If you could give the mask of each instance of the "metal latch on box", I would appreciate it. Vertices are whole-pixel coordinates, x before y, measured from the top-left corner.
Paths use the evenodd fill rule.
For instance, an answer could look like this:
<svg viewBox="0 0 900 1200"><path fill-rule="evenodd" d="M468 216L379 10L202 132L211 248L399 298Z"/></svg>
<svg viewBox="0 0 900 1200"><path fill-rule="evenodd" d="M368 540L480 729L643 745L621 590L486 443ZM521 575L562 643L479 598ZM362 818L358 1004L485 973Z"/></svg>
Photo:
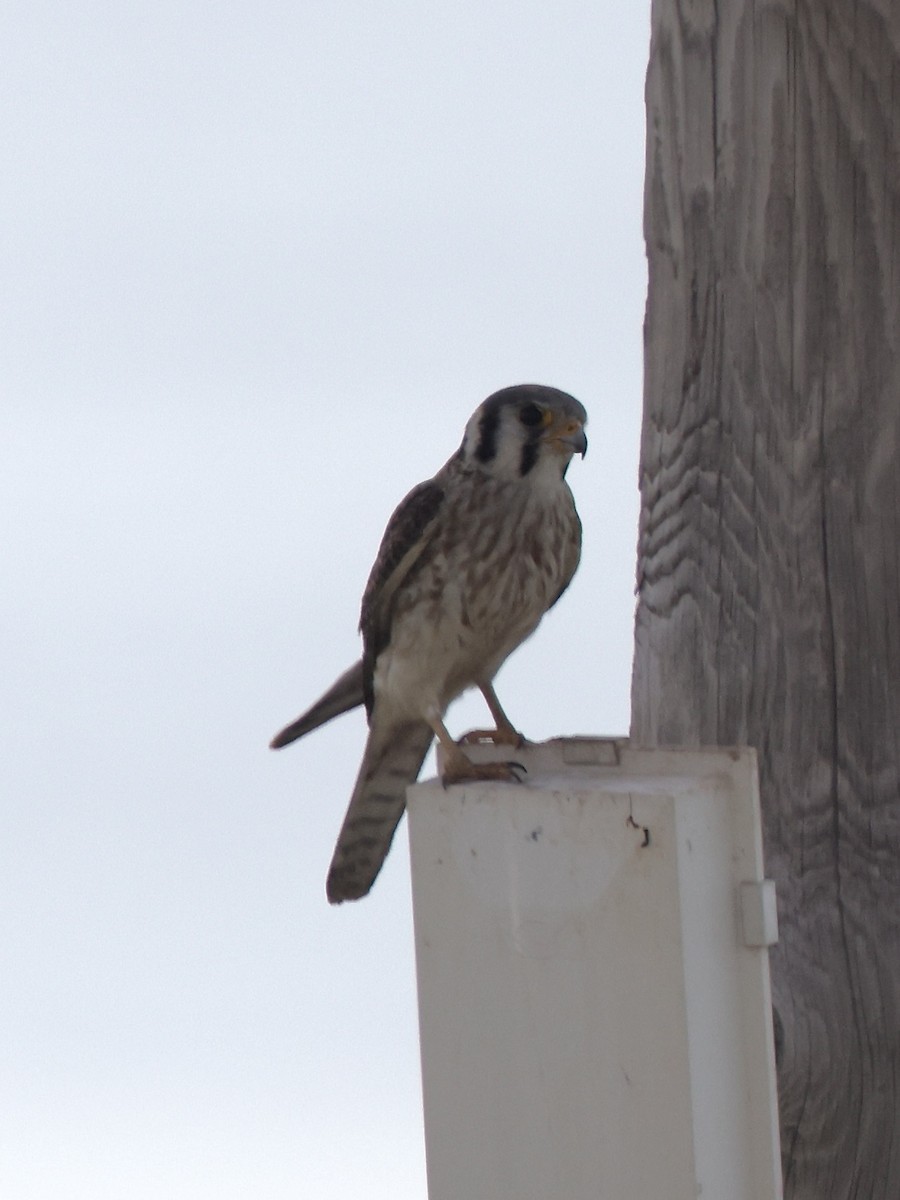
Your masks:
<svg viewBox="0 0 900 1200"><path fill-rule="evenodd" d="M760 881L742 882L740 886L740 898L743 938L744 944L749 947L762 947L774 945L778 940L778 925L775 881L768 879Z"/></svg>

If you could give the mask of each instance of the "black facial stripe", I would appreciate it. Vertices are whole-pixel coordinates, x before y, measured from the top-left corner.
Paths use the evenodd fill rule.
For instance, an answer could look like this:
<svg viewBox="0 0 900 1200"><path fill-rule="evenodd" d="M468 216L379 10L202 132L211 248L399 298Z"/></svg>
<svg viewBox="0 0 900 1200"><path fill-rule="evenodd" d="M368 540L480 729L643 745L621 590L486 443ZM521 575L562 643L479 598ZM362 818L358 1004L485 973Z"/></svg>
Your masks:
<svg viewBox="0 0 900 1200"><path fill-rule="evenodd" d="M486 407L481 418L479 428L479 440L475 452L475 456L481 463L487 463L495 457L497 452L497 434L500 417L500 410L499 405Z"/></svg>
<svg viewBox="0 0 900 1200"><path fill-rule="evenodd" d="M529 473L534 466L537 460L539 451L539 443L537 437L532 437L523 444L520 462L520 476L524 477Z"/></svg>

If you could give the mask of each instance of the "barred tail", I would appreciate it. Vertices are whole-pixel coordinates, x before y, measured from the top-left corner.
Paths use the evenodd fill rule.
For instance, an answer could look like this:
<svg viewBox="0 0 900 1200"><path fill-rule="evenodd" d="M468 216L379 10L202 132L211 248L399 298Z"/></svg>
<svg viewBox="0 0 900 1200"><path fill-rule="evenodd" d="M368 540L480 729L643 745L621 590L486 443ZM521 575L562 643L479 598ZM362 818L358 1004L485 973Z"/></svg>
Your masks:
<svg viewBox="0 0 900 1200"><path fill-rule="evenodd" d="M326 885L328 900L333 903L360 898L368 893L386 857L395 831L404 812L406 788L416 780L433 738L433 733L428 723L415 721L393 726L382 732L374 724L369 736L360 770L336 846Z"/></svg>

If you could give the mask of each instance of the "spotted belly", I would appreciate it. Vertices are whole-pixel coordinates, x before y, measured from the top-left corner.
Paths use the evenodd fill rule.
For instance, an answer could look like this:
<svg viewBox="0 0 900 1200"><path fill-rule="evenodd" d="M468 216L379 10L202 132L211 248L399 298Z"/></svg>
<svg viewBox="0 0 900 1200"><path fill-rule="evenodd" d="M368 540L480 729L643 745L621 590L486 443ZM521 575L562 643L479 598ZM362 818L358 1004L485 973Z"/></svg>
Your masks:
<svg viewBox="0 0 900 1200"><path fill-rule="evenodd" d="M522 535L484 555L434 555L397 601L390 643L378 658L374 681L376 695L391 700L391 707L415 717L434 710L442 711L467 688L490 681L504 661L535 629L572 572L561 555L547 551L547 527L542 528L543 537L532 541L541 551L534 554L527 528L516 531Z"/></svg>

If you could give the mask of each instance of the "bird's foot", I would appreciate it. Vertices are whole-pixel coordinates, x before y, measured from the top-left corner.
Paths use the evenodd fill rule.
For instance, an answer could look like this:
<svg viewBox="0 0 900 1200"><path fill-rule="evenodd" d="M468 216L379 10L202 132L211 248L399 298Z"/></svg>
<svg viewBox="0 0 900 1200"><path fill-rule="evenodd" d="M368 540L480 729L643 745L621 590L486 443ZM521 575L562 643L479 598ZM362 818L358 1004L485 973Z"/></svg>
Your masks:
<svg viewBox="0 0 900 1200"><path fill-rule="evenodd" d="M526 744L526 739L521 733L511 726L492 729L477 729L469 731L461 736L457 741L457 745L497 744L508 745L519 748Z"/></svg>
<svg viewBox="0 0 900 1200"><path fill-rule="evenodd" d="M528 774L523 764L515 762L474 763L460 750L456 747L456 753L445 758L442 773L442 783L445 788L452 784L479 781L496 781L521 783L522 779L519 773Z"/></svg>

